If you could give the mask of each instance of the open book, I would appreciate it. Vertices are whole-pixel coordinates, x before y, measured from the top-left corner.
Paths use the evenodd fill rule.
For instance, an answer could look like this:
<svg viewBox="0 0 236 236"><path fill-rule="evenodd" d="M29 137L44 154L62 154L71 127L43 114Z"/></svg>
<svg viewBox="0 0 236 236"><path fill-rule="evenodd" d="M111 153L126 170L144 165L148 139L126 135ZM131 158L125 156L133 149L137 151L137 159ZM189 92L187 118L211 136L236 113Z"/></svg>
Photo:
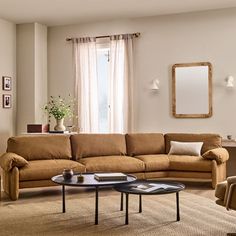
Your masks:
<svg viewBox="0 0 236 236"><path fill-rule="evenodd" d="M141 184L134 187L131 189L145 192L150 192L161 189L166 190L174 190L180 188L178 187L173 185L167 184L169 185L165 184L163 184L159 183L161 184L143 183L145 184Z"/></svg>

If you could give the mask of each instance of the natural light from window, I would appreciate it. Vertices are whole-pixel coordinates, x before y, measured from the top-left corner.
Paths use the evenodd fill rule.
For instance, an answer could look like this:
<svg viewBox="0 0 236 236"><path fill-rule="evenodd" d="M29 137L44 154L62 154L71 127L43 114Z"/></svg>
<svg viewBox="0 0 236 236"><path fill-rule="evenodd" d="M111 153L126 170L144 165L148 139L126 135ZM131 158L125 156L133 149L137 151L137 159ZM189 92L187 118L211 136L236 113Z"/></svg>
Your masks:
<svg viewBox="0 0 236 236"><path fill-rule="evenodd" d="M109 106L108 101L108 86L109 80L108 82L109 74L109 51L110 49L106 46L102 46L97 48L97 63L98 83L98 95L99 111L98 116L99 114L99 133L108 133L109 128L108 125L108 110Z"/></svg>

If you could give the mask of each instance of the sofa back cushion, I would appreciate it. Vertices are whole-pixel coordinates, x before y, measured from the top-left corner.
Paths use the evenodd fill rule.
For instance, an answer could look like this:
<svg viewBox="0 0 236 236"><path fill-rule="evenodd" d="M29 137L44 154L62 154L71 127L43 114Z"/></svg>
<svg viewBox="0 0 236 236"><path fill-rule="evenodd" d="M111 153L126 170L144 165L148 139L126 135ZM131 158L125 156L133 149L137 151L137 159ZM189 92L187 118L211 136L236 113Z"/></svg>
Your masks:
<svg viewBox="0 0 236 236"><path fill-rule="evenodd" d="M126 136L127 154L130 156L144 155L153 154L164 154L165 152L165 146L164 135L159 133L135 133L133 134L126 134Z"/></svg>
<svg viewBox="0 0 236 236"><path fill-rule="evenodd" d="M169 153L170 149L170 143L171 141L186 142L203 142L203 145L201 150L201 154L202 154L209 150L216 148L221 147L221 136L217 134L201 134L183 133L167 133L165 135L166 153Z"/></svg>
<svg viewBox="0 0 236 236"><path fill-rule="evenodd" d="M8 139L8 143L7 152L12 152L17 154L23 157L27 160L29 161L33 160L56 159L71 159L72 155L71 152L70 139L69 135L40 135L34 136L29 135L31 136L24 136L12 137Z"/></svg>
<svg viewBox="0 0 236 236"><path fill-rule="evenodd" d="M72 154L74 160L79 160L80 158L89 157L104 156L121 155L125 155L126 153L126 149L125 136L121 134L77 134L71 136L71 140Z"/></svg>

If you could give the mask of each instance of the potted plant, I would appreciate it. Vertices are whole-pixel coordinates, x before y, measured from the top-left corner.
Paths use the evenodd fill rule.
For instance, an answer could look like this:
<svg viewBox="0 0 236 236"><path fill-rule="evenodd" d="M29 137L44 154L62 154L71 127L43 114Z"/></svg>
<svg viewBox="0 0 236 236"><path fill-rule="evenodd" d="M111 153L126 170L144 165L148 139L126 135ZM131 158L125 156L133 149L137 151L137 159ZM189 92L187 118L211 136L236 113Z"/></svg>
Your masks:
<svg viewBox="0 0 236 236"><path fill-rule="evenodd" d="M50 96L49 102L44 106L44 110L48 113L49 117L49 123L52 116L54 117L56 121L56 125L54 128L54 130L59 131L65 131L66 129L66 127L64 125L64 118L73 116L74 104L74 100L70 98L70 94L68 99L61 98L60 94L59 96L55 97L56 96Z"/></svg>

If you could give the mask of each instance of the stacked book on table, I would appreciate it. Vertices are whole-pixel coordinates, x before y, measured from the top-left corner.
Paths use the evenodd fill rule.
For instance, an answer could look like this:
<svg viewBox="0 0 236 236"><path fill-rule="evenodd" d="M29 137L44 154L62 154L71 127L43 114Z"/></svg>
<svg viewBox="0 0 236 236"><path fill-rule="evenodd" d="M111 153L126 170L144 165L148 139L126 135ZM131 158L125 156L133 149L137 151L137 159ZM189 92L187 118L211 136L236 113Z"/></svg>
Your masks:
<svg viewBox="0 0 236 236"><path fill-rule="evenodd" d="M95 179L99 181L116 181L127 180L127 175L126 175L122 173L95 173L94 176Z"/></svg>

